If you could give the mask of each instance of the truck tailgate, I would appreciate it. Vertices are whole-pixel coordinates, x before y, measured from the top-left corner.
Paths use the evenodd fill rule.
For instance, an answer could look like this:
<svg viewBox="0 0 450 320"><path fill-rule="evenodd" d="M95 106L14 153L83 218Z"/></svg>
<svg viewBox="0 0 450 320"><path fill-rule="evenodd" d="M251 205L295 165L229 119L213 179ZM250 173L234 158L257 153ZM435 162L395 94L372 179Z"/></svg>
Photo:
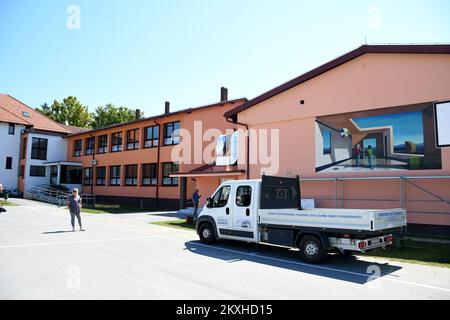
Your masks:
<svg viewBox="0 0 450 320"><path fill-rule="evenodd" d="M373 211L373 230L379 230L403 227L407 225L406 214L406 209L392 209L390 210L377 210Z"/></svg>

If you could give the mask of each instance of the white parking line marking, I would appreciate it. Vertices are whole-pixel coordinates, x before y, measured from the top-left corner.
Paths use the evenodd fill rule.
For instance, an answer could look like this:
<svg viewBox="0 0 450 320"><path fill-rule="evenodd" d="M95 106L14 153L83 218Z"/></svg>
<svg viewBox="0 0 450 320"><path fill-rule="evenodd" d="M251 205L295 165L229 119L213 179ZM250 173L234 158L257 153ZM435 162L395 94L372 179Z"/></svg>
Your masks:
<svg viewBox="0 0 450 320"><path fill-rule="evenodd" d="M218 247L216 246L211 246L191 241L185 241L178 239L170 237L154 234L147 232L129 228L125 227L121 227L115 226L109 224L96 221L89 220L89 222L107 227L119 229L138 233L145 234L149 237L155 237L168 240L185 243L189 243L214 250L214 249L219 250L231 252L243 255L246 255L254 257L256 256L265 259L308 267L352 275L369 278L370 275L361 273L328 267L313 265L295 261L271 257L259 254L249 253L237 250ZM450 292L449 288L440 287L419 283L389 278L392 275L385 275L375 280L384 280L409 285L422 287L430 289L443 291ZM50 212L46 210L39 210L39 211L62 217L60 214ZM141 238L147 238L146 236Z"/></svg>

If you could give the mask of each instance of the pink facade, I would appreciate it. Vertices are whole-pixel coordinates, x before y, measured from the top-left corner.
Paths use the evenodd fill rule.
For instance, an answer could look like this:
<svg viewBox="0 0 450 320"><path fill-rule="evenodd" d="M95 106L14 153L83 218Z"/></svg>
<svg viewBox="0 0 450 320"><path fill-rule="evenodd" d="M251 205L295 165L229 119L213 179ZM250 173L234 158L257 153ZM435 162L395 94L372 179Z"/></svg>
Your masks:
<svg viewBox="0 0 450 320"><path fill-rule="evenodd" d="M360 115L366 112L383 114L392 113L396 110L415 110L423 104L430 111L434 102L450 100L450 52L437 54L431 53L366 53L351 59L272 96L255 103L250 102L250 107L238 109L226 116L246 125L251 129L273 129L279 131L279 165L276 172L271 172L268 166L264 166L254 153L250 151L250 159L254 164L250 165L250 178L260 178L261 174L292 175L299 175L303 178L343 178L441 176L450 176L450 148L435 149L433 133L424 130L425 148L429 145L437 155L436 159L437 167L426 170L396 170L395 166L373 170L338 170L338 165L327 170L318 171L318 158L323 157L322 149L318 150L317 121L333 115L337 120L341 114L351 114ZM318 199L316 205L325 207L364 208L398 207L405 206L408 210L409 223L450 226L450 205L441 200L450 199L450 179L407 179L400 183L400 179L384 180L306 181L302 183L302 191L304 196ZM351 153L341 158L352 157L352 149L368 133L377 134L382 131L391 132L396 128L384 127L380 129L363 132L358 140L356 132L352 132L355 136L349 138L347 152L344 147L338 151ZM398 162L399 169L405 167L414 168L414 162L426 162L426 155L398 156L407 162ZM410 153L418 153L420 146L406 141ZM426 120L424 115L424 126L433 121ZM395 151L394 141L392 137L391 149ZM395 160L385 160L390 166ZM246 166L242 164L240 168L244 170Z"/></svg>

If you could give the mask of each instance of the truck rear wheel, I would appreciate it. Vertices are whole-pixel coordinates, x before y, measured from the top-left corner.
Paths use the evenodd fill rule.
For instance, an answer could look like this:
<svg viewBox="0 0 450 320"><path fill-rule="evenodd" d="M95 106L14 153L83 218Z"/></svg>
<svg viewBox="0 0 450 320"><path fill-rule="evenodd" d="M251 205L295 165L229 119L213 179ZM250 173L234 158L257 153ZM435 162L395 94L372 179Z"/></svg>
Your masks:
<svg viewBox="0 0 450 320"><path fill-rule="evenodd" d="M299 245L300 255L302 260L309 263L319 263L325 258L326 254L321 241L318 237L310 235L305 235L301 240Z"/></svg>
<svg viewBox="0 0 450 320"><path fill-rule="evenodd" d="M199 231L199 236L202 243L208 244L212 244L216 242L216 238L214 232L214 230L211 224L209 223L204 223L200 226Z"/></svg>

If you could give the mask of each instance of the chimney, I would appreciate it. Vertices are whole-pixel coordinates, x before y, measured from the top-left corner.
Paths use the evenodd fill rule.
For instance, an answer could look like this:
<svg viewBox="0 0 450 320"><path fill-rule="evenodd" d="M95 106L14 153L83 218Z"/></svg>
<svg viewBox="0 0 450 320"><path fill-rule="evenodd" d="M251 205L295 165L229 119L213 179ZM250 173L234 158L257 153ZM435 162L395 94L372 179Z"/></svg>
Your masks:
<svg viewBox="0 0 450 320"><path fill-rule="evenodd" d="M135 112L135 120L139 120L141 118L141 114L140 109L136 109Z"/></svg>
<svg viewBox="0 0 450 320"><path fill-rule="evenodd" d="M170 112L170 102L166 101L165 104L165 114L169 114Z"/></svg>
<svg viewBox="0 0 450 320"><path fill-rule="evenodd" d="M228 89L224 87L221 87L221 100L219 101L223 102L228 101Z"/></svg>

